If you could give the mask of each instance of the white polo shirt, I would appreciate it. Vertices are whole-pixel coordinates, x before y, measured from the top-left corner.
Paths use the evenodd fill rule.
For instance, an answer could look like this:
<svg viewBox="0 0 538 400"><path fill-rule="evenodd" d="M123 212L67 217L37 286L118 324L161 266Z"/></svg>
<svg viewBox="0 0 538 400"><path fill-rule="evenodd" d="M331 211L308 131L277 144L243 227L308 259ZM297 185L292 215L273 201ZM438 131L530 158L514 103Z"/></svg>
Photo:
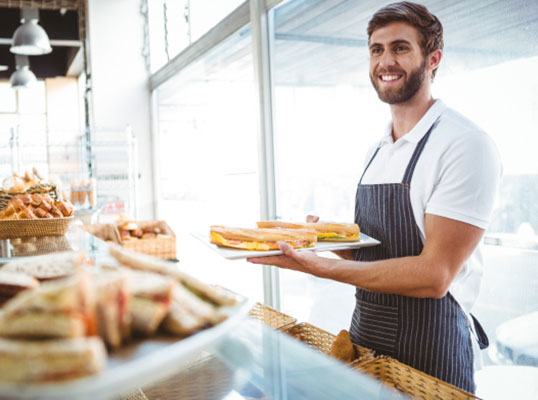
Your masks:
<svg viewBox="0 0 538 400"><path fill-rule="evenodd" d="M375 158L367 170L362 180L362 184L377 184L402 182L404 173L417 144L435 122L436 124L417 163L410 185L410 195L413 212L423 243L425 239L424 218L425 213L433 214L471 224L483 229L488 227L502 172L500 157L494 144L487 134L464 116L445 106L441 100L437 100L411 131L393 143L390 123L381 142L372 147L367 154L365 165L369 162L376 148L381 146ZM483 271L481 249L479 245L456 276L449 290L465 311L469 312L477 298Z"/></svg>

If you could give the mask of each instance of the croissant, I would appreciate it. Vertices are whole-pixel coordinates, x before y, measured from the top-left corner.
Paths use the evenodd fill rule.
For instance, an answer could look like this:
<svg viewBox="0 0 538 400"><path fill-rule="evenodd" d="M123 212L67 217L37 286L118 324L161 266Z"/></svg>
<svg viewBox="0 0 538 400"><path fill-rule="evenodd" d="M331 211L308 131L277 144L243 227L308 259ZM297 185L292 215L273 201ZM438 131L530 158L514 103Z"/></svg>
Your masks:
<svg viewBox="0 0 538 400"><path fill-rule="evenodd" d="M11 219L33 219L54 218L69 217L73 215L74 208L68 201L61 201L53 202L48 194L27 194L11 198L5 208L0 213L0 220Z"/></svg>

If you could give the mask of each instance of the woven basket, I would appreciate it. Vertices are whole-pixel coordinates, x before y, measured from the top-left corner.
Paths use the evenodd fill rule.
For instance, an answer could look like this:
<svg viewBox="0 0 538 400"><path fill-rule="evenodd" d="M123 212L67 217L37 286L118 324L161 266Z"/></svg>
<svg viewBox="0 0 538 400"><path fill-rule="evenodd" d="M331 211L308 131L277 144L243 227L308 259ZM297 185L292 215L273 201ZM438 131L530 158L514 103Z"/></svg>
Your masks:
<svg viewBox="0 0 538 400"><path fill-rule="evenodd" d="M0 239L9 239L30 237L53 236L60 236L64 235L73 219L73 217L65 217L61 218L26 219L12 220L0 220Z"/></svg>
<svg viewBox="0 0 538 400"><path fill-rule="evenodd" d="M59 200L59 196L56 185L52 183L43 183L34 185L29 188L23 193L14 194L10 194L0 189L0 210L4 209L8 203L11 198L25 194L33 194L37 193L42 194L48 194L54 202Z"/></svg>
<svg viewBox="0 0 538 400"><path fill-rule="evenodd" d="M412 399L429 400L472 400L480 398L427 374L417 370L398 361L389 357L383 356L379 356L374 359L363 362L354 361L350 366L373 377L381 381L386 385L396 389L404 393Z"/></svg>
<svg viewBox="0 0 538 400"><path fill-rule="evenodd" d="M309 346L326 354L330 354L332 344L336 338L336 336L312 325L307 323L301 323L288 328L285 332L293 336ZM365 362L374 358L372 350L360 346L354 345L356 351L357 357L352 363L361 362Z"/></svg>
<svg viewBox="0 0 538 400"><path fill-rule="evenodd" d="M13 257L34 256L42 254L48 254L56 252L64 252L73 250L68 239L64 236L45 236L41 237L33 237L12 239L10 242L13 248Z"/></svg>
<svg viewBox="0 0 538 400"><path fill-rule="evenodd" d="M222 361L215 356L207 355L196 360L180 370L172 376L156 383L149 387L143 387L142 389L147 398L151 400L164 399L196 400L200 399L209 400L220 400L227 397L226 395L231 392L237 382L235 378L234 370L229 367Z"/></svg>
<svg viewBox="0 0 538 400"><path fill-rule="evenodd" d="M118 243L118 238L115 232L114 224L86 224L79 227L82 228L81 229L102 240L110 242Z"/></svg>
<svg viewBox="0 0 538 400"><path fill-rule="evenodd" d="M290 316L280 312L270 307L264 305L260 303L256 303L254 307L249 311L250 316L263 322L272 328L278 330L283 330L288 328L296 323L296 319Z"/></svg>
<svg viewBox="0 0 538 400"><path fill-rule="evenodd" d="M130 250L150 255L159 258L175 260L177 256L176 251L176 237L174 233L165 221L136 221L137 226L141 229L148 227L159 228L161 232L170 237L162 237L142 239L138 239L134 238L129 240L121 240L118 224L114 226L117 243Z"/></svg>

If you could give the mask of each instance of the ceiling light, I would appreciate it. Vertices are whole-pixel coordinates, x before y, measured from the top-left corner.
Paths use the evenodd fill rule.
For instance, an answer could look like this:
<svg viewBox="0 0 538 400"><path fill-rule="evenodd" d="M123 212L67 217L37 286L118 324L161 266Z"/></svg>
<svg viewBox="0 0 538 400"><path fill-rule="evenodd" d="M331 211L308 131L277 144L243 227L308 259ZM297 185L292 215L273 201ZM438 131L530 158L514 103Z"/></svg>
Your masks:
<svg viewBox="0 0 538 400"><path fill-rule="evenodd" d="M10 78L11 87L15 89L28 88L36 81L36 77L33 72L29 68L29 61L27 56L16 55L16 70L12 74Z"/></svg>
<svg viewBox="0 0 538 400"><path fill-rule="evenodd" d="M48 36L44 29L38 24L38 17L39 19L38 9L23 9L21 21L22 25L18 27L14 33L10 50L13 53L27 55L41 55L50 53L52 50Z"/></svg>
<svg viewBox="0 0 538 400"><path fill-rule="evenodd" d="M9 69L10 68L6 65L0 65L0 71L5 71Z"/></svg>

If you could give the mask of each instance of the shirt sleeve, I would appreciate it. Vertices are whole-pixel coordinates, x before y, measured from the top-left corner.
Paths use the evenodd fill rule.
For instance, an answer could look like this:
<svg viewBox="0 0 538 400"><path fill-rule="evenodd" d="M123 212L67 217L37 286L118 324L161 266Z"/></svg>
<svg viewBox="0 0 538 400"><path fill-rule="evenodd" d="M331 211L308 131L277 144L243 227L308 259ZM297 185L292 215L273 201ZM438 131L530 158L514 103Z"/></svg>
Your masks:
<svg viewBox="0 0 538 400"><path fill-rule="evenodd" d="M462 135L456 140L452 144L443 155L437 180L425 210L426 213L433 214L471 224L483 229L487 229L497 194L502 172L501 161L497 150L491 139L484 132L469 132L469 135Z"/></svg>

